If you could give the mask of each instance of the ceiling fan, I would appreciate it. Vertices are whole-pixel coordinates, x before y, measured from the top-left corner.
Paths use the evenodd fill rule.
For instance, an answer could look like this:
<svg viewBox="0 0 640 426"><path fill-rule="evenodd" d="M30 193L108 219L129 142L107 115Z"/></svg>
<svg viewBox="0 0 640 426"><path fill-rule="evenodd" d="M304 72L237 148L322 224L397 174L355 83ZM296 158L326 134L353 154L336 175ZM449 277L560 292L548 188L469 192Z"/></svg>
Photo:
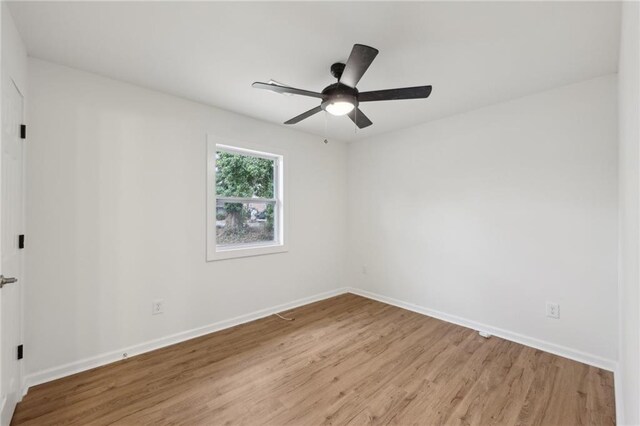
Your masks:
<svg viewBox="0 0 640 426"><path fill-rule="evenodd" d="M338 116L348 115L351 120L360 128L369 127L372 123L369 119L358 107L361 102L427 98L430 94L432 89L431 85L364 92L359 92L355 87L369 67L378 53L377 49L365 45L355 44L346 63L334 63L331 67L331 74L338 79L337 83L332 84L323 89L321 93L285 86L280 84L255 82L251 85L255 88L264 89L283 94L292 94L313 97L321 99L320 105L283 123L288 125L297 123L323 110L333 115Z"/></svg>

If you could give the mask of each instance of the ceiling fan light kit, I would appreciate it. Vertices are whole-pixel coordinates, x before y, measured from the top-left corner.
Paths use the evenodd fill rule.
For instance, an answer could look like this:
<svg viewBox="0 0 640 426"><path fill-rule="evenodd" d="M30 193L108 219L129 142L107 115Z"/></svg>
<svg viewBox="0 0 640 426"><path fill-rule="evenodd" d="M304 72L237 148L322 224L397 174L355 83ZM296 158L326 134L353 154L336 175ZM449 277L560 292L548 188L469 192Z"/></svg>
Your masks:
<svg viewBox="0 0 640 426"><path fill-rule="evenodd" d="M323 107L323 109L335 116L342 116L347 114L353 110L355 106L353 102L347 101L334 101Z"/></svg>
<svg viewBox="0 0 640 426"><path fill-rule="evenodd" d="M347 115L360 128L369 127L372 123L368 118L359 108L359 103L376 101L427 98L431 92L431 86L422 86L364 92L359 92L356 86L377 55L379 50L371 47L355 43L346 64L336 63L331 66L331 74L339 81L328 86L319 93L290 87L277 84L256 82L251 85L255 88L264 89L283 94L294 94L322 99L320 105L285 122L284 124L295 124L323 110L335 116Z"/></svg>

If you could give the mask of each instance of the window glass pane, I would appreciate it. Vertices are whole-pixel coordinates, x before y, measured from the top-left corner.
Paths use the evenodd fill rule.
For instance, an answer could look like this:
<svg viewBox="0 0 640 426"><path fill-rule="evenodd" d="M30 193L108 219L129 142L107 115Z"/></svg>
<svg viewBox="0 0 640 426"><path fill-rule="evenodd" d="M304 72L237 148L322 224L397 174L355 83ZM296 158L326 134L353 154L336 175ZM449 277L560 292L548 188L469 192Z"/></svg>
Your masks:
<svg viewBox="0 0 640 426"><path fill-rule="evenodd" d="M274 164L275 160L256 157L221 151L216 151L216 192L218 196L252 198L250 197L270 198L274 198Z"/></svg>
<svg viewBox="0 0 640 426"><path fill-rule="evenodd" d="M275 242L275 237L274 227L275 219L275 203L267 202L233 203L218 201L216 207L216 240L218 246L225 246L252 243L260 243Z"/></svg>

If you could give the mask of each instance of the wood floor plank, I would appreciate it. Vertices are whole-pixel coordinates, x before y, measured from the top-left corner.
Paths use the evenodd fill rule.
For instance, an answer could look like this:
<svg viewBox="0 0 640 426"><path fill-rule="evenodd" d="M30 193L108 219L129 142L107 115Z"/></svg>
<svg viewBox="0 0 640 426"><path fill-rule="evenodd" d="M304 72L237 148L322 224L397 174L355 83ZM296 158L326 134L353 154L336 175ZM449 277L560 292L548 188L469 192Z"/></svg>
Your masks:
<svg viewBox="0 0 640 426"><path fill-rule="evenodd" d="M341 424L562 425L609 425L616 424L612 373L497 338L484 339L471 330L351 294L346 294L291 310L285 314L296 318L288 323L274 316L238 326L32 388L17 408L12 425L86 424L155 425L269 424L276 425Z"/></svg>

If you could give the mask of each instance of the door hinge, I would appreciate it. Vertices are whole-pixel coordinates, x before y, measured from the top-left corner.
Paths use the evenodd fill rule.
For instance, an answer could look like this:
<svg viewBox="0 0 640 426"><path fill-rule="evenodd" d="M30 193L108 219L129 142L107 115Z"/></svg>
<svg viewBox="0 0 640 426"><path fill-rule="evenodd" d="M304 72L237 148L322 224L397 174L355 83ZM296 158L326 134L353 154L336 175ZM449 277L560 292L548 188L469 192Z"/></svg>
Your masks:
<svg viewBox="0 0 640 426"><path fill-rule="evenodd" d="M17 348L17 359L19 360L23 359L23 346L21 343Z"/></svg>
<svg viewBox="0 0 640 426"><path fill-rule="evenodd" d="M18 248L20 249L24 249L25 247L25 236L24 234L20 234L18 240Z"/></svg>
<svg viewBox="0 0 640 426"><path fill-rule="evenodd" d="M20 127L20 138L22 139L26 139L26 126L25 124L21 124Z"/></svg>

